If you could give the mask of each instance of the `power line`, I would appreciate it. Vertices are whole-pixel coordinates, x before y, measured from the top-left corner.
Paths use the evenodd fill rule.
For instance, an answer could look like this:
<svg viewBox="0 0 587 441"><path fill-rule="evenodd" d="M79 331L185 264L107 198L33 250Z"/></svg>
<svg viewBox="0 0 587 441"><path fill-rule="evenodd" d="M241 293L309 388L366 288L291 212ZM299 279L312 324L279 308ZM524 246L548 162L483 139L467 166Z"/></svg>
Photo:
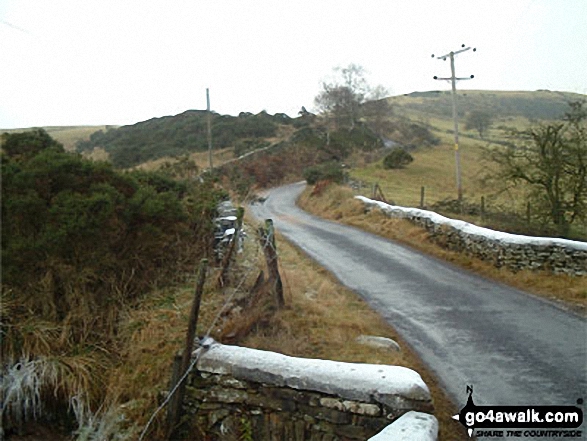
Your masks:
<svg viewBox="0 0 587 441"><path fill-rule="evenodd" d="M19 27L3 20L0 20L0 23L19 31L27 34L32 35L32 33L25 29Z"/></svg>
<svg viewBox="0 0 587 441"><path fill-rule="evenodd" d="M456 105L456 81L461 80L466 80L474 78L474 74L468 77L457 78L455 73L454 56L467 51L471 49L471 47L465 47L465 43L461 45L462 49L456 51L452 51L445 55L437 57L435 58L444 60L445 62L448 57L451 63L451 77L445 78L440 78L436 76L432 77L436 80L444 80L451 81L452 89L452 107L454 130L454 142L456 171L456 181L459 205L462 206L462 194L461 171L459 146L458 129L458 121ZM477 48L473 48L474 53ZM435 54L432 54L432 58L434 58Z"/></svg>

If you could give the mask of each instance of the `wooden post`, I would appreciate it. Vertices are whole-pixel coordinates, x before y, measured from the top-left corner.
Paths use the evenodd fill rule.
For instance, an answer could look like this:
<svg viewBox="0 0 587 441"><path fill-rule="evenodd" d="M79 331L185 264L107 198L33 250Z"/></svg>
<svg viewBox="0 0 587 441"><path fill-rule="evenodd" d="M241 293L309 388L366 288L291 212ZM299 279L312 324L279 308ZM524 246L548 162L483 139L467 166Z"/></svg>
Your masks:
<svg viewBox="0 0 587 441"><path fill-rule="evenodd" d="M212 142L211 127L211 118L210 99L209 90L207 87L206 91L207 107L207 133L209 161L210 172L212 172L213 168Z"/></svg>
<svg viewBox="0 0 587 441"><path fill-rule="evenodd" d="M531 218L531 205L529 201L528 200L526 207L526 220L529 225Z"/></svg>
<svg viewBox="0 0 587 441"><path fill-rule="evenodd" d="M481 196L481 219L484 220L485 218L485 200L484 196Z"/></svg>
<svg viewBox="0 0 587 441"><path fill-rule="evenodd" d="M278 309L283 308L285 304L283 290L283 286L278 267L278 257L276 247L275 236L273 222L271 219L267 219L265 223L265 229L261 227L259 230L264 253L266 259L268 270L268 284L275 298L276 304Z"/></svg>
<svg viewBox="0 0 587 441"><path fill-rule="evenodd" d="M172 431L176 424L176 420L178 419L180 403L177 398L177 392L171 399L168 406L167 411L167 421L168 433L170 437ZM179 350L174 357L173 363L171 380L168 389L169 393L171 392L181 377L182 355Z"/></svg>
<svg viewBox="0 0 587 441"><path fill-rule="evenodd" d="M196 332L203 289L206 278L206 272L208 265L208 259L202 259L200 263L197 282L189 318L185 344L181 359L180 372L172 387L173 389L179 380L186 372L189 367L193 348L193 344ZM185 394L185 381L183 381L178 388L175 394L171 399L168 417L168 432L170 438L180 420L183 399Z"/></svg>
<svg viewBox="0 0 587 441"><path fill-rule="evenodd" d="M421 186L420 199L420 208L424 208L425 192L425 187L423 186Z"/></svg>

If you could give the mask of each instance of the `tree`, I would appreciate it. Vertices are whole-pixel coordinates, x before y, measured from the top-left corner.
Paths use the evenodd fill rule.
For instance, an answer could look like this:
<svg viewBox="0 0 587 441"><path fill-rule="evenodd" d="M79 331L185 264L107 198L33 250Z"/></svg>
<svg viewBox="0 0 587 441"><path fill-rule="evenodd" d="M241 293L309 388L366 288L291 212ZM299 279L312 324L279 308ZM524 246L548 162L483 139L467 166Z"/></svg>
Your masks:
<svg viewBox="0 0 587 441"><path fill-rule="evenodd" d="M5 132L2 136L2 149L7 156L19 160L25 160L30 158L45 149L52 149L63 152L64 150L63 145L55 140L43 129L35 129L35 130L11 134Z"/></svg>
<svg viewBox="0 0 587 441"><path fill-rule="evenodd" d="M369 101L363 105L363 115L367 121L367 125L379 136L383 138L389 133L393 131L394 127L393 123L389 119L393 114L393 108L387 99L389 95L389 91L381 85L378 85L370 91L368 98Z"/></svg>
<svg viewBox="0 0 587 441"><path fill-rule="evenodd" d="M568 236L571 223L579 219L585 219L587 208L587 132L586 127L587 113L584 101L570 103L571 110L566 114L562 122L537 126L518 134L518 143L505 148L497 147L488 151L489 158L498 165L498 170L492 177L494 181L499 182L506 186L526 185L529 189L529 199L533 204L534 210L554 224L561 236Z"/></svg>
<svg viewBox="0 0 587 441"><path fill-rule="evenodd" d="M315 104L321 112L331 115L334 121L336 128L346 128L353 129L359 118L360 107L365 101L369 91L369 87L365 78L365 72L363 67L355 64L351 64L347 67L343 68L338 67L334 69L337 74L337 78L332 82L322 82L322 90L315 99Z"/></svg>
<svg viewBox="0 0 587 441"><path fill-rule="evenodd" d="M481 138L482 138L487 129L492 125L493 121L493 116L487 112L479 110L469 112L465 121L465 130L477 130Z"/></svg>

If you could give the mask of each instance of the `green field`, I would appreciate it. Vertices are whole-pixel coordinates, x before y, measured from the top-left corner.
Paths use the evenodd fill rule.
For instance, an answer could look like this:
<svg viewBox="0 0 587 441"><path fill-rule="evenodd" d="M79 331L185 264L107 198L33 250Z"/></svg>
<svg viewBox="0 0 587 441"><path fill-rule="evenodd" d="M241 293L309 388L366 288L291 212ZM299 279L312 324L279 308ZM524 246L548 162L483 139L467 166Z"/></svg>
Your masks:
<svg viewBox="0 0 587 441"><path fill-rule="evenodd" d="M486 211L494 213L494 218L464 213L457 214L436 209L449 217L457 217L481 225L526 234L549 234L540 225L528 225L525 221L528 209L525 189L515 188L507 192L499 192L496 185L487 185L483 178L490 174L493 164L484 158L484 150L508 140L508 133L512 130L522 131L531 127L560 119L568 109L568 102L586 99L585 95L544 91L523 92L464 91L458 93L457 107L459 115L459 146L463 195L465 203L472 207L472 211L480 209L482 196ZM394 109L394 117L407 119L427 126L440 141L436 147L418 148L410 152L415 160L403 169L385 170L381 160L351 169L350 178L361 187L355 192L372 198L374 185L378 184L387 200L399 205L414 207L420 206L422 187L424 188L424 208L430 208L440 201L457 199L456 168L451 98L448 92L413 94L388 98ZM477 131L464 129L466 116L471 110L483 110L493 115L493 123L481 139ZM587 238L587 226L576 224L572 234L574 238Z"/></svg>

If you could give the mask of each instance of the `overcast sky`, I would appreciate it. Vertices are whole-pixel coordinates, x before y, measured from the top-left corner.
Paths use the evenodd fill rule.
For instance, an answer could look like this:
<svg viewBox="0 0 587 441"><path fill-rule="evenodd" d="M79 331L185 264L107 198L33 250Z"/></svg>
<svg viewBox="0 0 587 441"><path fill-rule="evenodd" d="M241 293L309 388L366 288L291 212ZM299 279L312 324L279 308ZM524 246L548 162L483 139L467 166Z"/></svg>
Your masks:
<svg viewBox="0 0 587 441"><path fill-rule="evenodd" d="M205 88L210 88L213 111L235 115L242 111L297 114L302 105L312 110L321 82L331 76L333 67L356 63L367 69L369 84L386 86L393 95L425 90L450 89L449 83L433 80L432 76L450 77L450 64L430 57L459 49L462 43L478 48L456 56L457 77L475 75L474 80L459 82L458 89L529 90L545 89L587 94L587 0L358 0L211 0L167 1L145 0L0 0L0 128L64 125L106 124L121 125L206 107Z"/></svg>

